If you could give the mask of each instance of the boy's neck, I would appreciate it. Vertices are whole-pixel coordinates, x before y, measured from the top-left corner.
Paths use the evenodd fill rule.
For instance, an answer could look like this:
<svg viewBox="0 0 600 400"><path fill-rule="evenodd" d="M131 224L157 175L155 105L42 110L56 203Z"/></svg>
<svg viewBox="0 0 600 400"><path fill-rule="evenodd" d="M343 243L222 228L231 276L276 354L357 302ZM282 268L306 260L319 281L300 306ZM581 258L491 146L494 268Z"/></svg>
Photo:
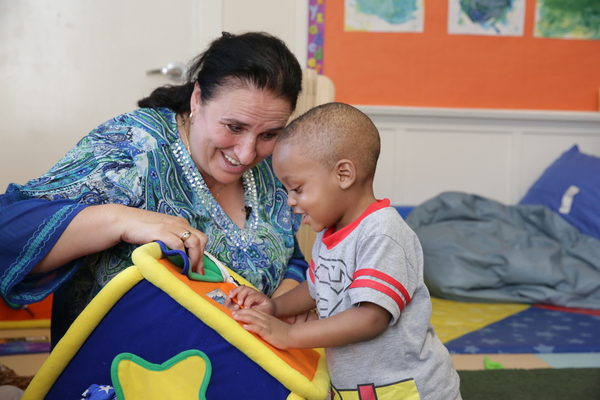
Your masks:
<svg viewBox="0 0 600 400"><path fill-rule="evenodd" d="M366 188L351 187L344 197L344 201L341 206L345 208L343 217L336 224L335 231L338 231L351 223L361 216L371 204L377 201L372 190L372 185L370 185Z"/></svg>

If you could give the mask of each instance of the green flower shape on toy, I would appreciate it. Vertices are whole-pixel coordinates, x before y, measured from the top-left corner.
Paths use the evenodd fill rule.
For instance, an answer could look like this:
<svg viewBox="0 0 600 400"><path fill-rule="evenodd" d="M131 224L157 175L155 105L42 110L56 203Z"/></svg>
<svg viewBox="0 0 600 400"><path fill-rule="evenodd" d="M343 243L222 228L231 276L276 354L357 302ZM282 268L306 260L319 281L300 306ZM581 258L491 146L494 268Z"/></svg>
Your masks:
<svg viewBox="0 0 600 400"><path fill-rule="evenodd" d="M187 350L161 364L151 363L131 353L122 353L116 356L111 365L111 376L116 396L120 400L162 400L166 399L191 400L206 400L206 392L212 373L212 365L207 355L198 350Z"/></svg>

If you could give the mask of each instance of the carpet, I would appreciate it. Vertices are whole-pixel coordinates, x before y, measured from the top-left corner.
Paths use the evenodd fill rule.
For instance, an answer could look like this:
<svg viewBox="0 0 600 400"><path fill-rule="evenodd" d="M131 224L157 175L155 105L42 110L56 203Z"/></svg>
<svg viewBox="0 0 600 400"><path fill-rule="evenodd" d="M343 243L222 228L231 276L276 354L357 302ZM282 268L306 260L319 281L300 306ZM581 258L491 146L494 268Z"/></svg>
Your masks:
<svg viewBox="0 0 600 400"><path fill-rule="evenodd" d="M47 353L51 352L51 345L48 337L34 337L32 338L26 337L20 338L0 339L0 356L22 354Z"/></svg>
<svg viewBox="0 0 600 400"><path fill-rule="evenodd" d="M437 335L452 354L486 354L503 353L507 354L526 353L542 354L559 353L600 353L600 317L600 310L593 310L509 303L468 303L436 298L432 298L432 316L431 321Z"/></svg>
<svg viewBox="0 0 600 400"><path fill-rule="evenodd" d="M536 353L555 353L600 352L600 316L571 312L551 310L540 308L534 306L477 330L445 343L449 351L454 354L477 353L489 354L494 353Z"/></svg>
<svg viewBox="0 0 600 400"><path fill-rule="evenodd" d="M519 369L505 370L458 371L461 379L461 392L463 400L595 400L600 399L600 368L581 368L575 369L567 368L565 369L543 369L523 370Z"/></svg>

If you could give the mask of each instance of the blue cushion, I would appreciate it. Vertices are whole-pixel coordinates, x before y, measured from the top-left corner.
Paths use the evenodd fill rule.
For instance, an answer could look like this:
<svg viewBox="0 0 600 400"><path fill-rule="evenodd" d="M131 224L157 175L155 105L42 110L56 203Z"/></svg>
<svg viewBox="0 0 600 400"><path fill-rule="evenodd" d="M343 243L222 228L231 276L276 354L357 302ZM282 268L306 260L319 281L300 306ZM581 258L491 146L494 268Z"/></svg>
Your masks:
<svg viewBox="0 0 600 400"><path fill-rule="evenodd" d="M398 212L402 217L403 219L407 219L406 218L415 207L413 206L393 206Z"/></svg>
<svg viewBox="0 0 600 400"><path fill-rule="evenodd" d="M555 162L546 169L542 175L533 185L519 204L543 205L558 213L583 233L600 239L600 158L580 153L578 146L574 145L571 149L562 154Z"/></svg>

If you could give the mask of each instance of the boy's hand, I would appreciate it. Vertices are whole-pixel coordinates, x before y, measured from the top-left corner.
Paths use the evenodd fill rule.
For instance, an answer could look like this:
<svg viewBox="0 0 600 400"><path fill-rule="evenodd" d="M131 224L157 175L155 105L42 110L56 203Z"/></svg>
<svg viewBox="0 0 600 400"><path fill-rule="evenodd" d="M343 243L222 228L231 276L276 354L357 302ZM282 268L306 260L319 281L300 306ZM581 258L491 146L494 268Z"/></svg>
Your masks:
<svg viewBox="0 0 600 400"><path fill-rule="evenodd" d="M228 298L225 305L227 307L233 311L243 308L257 308L267 313L272 315L274 311L273 303L269 297L261 292L246 286L239 286L230 291Z"/></svg>
<svg viewBox="0 0 600 400"><path fill-rule="evenodd" d="M250 332L258 334L266 341L275 347L284 350L289 349L289 332L291 325L284 322L260 310L255 308L239 310L233 312L233 318L237 321L242 323L243 328Z"/></svg>

